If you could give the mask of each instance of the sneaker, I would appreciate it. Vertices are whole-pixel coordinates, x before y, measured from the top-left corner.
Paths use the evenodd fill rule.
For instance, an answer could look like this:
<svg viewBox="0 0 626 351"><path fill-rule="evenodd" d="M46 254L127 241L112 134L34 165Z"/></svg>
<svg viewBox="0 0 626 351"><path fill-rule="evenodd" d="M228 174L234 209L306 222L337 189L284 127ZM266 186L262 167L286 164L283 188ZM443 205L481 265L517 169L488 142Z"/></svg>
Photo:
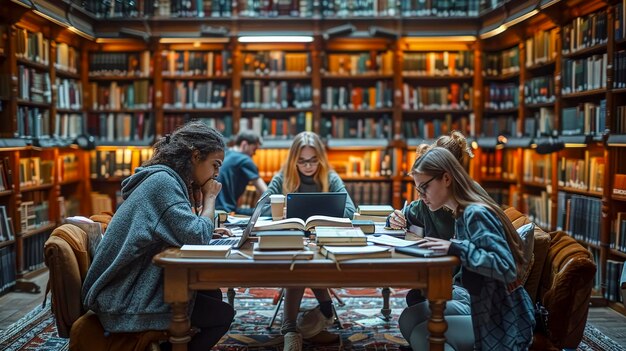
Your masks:
<svg viewBox="0 0 626 351"><path fill-rule="evenodd" d="M334 317L327 318L323 314L318 307L306 311L299 315L297 321L297 327L301 334L303 338L307 339L312 337L318 334L323 330L330 326L334 324Z"/></svg>
<svg viewBox="0 0 626 351"><path fill-rule="evenodd" d="M303 338L301 334L297 332L289 332L284 335L284 346L283 351L302 351L303 343Z"/></svg>

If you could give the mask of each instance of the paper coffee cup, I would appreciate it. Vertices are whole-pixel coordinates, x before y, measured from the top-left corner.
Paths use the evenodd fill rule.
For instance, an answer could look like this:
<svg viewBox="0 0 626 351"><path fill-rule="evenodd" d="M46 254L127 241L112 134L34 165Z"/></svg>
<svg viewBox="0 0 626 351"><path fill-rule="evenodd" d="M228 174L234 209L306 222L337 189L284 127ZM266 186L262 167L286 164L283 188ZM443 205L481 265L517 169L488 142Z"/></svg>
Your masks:
<svg viewBox="0 0 626 351"><path fill-rule="evenodd" d="M285 196L281 194L273 194L275 195L270 195L271 208L272 218L274 220L279 220L283 218L284 207L285 201Z"/></svg>

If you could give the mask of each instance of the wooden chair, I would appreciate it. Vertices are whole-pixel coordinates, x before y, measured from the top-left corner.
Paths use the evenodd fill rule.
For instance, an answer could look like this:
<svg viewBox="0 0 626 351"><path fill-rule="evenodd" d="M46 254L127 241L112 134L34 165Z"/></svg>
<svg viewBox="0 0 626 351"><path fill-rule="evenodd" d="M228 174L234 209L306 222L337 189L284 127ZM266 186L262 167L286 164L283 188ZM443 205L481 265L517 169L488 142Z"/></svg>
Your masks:
<svg viewBox="0 0 626 351"><path fill-rule="evenodd" d="M44 246L44 257L46 265L49 269L49 279L47 291L51 292L51 304L59 336L70 339L69 346L70 351L88 350L101 351L128 351L159 350L158 342L168 340L168 333L164 331L150 331L134 333L106 333L96 315L83 309L81 295L82 285L91 261L89 250L89 237L80 227L70 224L63 224L54 230Z"/></svg>

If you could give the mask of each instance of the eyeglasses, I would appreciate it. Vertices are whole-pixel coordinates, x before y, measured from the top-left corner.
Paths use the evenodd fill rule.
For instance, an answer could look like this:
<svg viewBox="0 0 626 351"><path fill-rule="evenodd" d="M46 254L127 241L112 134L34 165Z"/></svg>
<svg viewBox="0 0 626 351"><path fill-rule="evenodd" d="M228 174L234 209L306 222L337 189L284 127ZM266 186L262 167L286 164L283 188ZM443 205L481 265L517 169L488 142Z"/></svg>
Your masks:
<svg viewBox="0 0 626 351"><path fill-rule="evenodd" d="M415 189L418 193L420 197L422 197L427 194L426 193L428 185L430 182L439 177L438 175L435 175L427 181L423 183L422 182L419 186L415 186Z"/></svg>
<svg viewBox="0 0 626 351"><path fill-rule="evenodd" d="M318 165L319 161L317 158L311 158L313 159L303 160L298 160L297 163L298 166L307 167L314 167Z"/></svg>

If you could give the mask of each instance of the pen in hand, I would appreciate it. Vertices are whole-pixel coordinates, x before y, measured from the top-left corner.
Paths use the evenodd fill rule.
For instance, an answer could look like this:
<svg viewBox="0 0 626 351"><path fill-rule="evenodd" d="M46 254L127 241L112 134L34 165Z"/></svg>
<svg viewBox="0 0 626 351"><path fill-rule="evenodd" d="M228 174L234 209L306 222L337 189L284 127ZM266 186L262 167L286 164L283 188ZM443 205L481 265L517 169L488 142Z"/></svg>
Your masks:
<svg viewBox="0 0 626 351"><path fill-rule="evenodd" d="M395 210L392 214L389 219L389 224L392 229L406 229L406 224L407 224L405 216L405 212L407 208L409 202L405 200L402 210Z"/></svg>

